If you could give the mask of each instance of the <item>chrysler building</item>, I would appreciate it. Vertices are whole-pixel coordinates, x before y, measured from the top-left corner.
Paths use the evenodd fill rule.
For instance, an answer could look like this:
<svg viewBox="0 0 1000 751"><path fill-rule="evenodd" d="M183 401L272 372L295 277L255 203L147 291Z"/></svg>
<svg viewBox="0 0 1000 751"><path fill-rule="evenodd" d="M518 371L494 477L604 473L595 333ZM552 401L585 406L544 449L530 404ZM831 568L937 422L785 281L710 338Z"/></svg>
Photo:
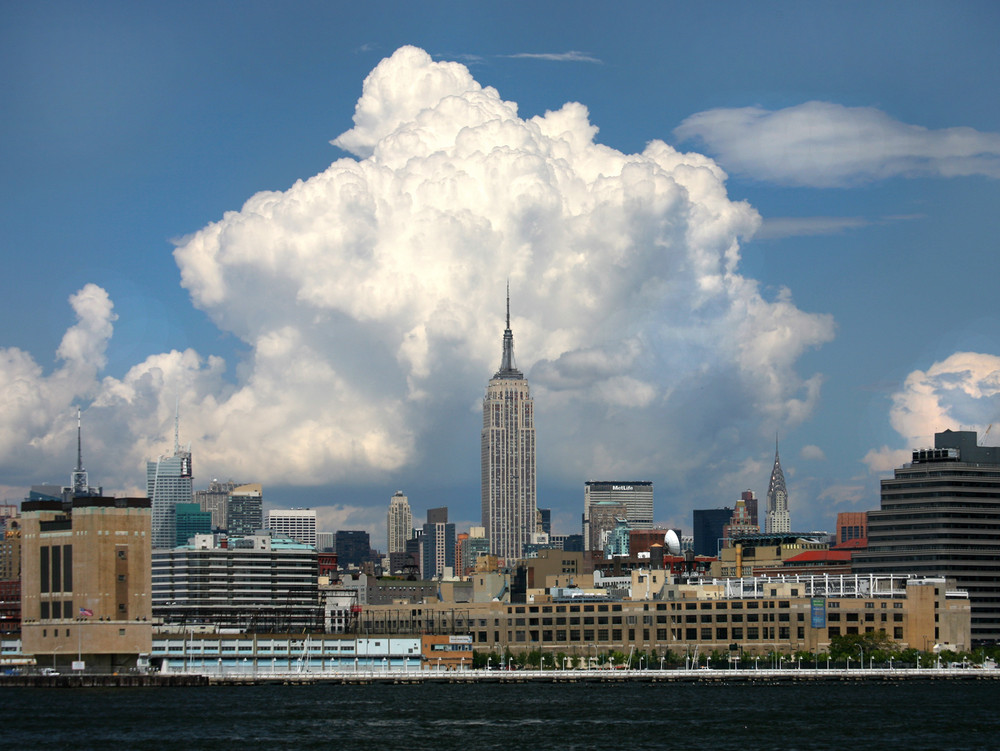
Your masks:
<svg viewBox="0 0 1000 751"><path fill-rule="evenodd" d="M770 533L787 533L791 530L786 484L778 453L777 438L774 464L771 475L767 497L767 506L765 524L765 532Z"/></svg>

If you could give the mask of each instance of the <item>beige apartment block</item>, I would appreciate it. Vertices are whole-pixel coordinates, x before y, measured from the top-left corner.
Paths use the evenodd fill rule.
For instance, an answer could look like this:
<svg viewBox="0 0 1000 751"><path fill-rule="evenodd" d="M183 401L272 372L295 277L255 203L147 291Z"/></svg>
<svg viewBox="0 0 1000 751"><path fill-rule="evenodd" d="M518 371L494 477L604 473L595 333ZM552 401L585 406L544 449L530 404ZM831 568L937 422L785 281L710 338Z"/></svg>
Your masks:
<svg viewBox="0 0 1000 751"><path fill-rule="evenodd" d="M148 655L152 646L151 571L151 502L144 498L114 498L90 496L73 498L71 505L58 501L25 501L22 506L22 637L24 653L34 655L40 665L68 669L74 661L85 663L87 670L119 670L134 667L141 655Z"/></svg>

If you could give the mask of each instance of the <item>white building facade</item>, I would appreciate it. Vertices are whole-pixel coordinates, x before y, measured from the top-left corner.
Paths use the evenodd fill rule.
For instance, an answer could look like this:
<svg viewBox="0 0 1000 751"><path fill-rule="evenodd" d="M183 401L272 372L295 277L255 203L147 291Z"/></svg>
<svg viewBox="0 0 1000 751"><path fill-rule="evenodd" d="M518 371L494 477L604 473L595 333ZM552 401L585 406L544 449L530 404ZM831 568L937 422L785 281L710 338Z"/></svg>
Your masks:
<svg viewBox="0 0 1000 751"><path fill-rule="evenodd" d="M317 547L317 537L316 524L317 520L316 511L312 509L283 509L268 511L265 527L277 536L290 538L300 543L313 547Z"/></svg>
<svg viewBox="0 0 1000 751"><path fill-rule="evenodd" d="M397 491L390 500L390 504L387 515L387 553L401 553L406 551L406 542L414 536L413 527L412 513L406 496L401 491Z"/></svg>

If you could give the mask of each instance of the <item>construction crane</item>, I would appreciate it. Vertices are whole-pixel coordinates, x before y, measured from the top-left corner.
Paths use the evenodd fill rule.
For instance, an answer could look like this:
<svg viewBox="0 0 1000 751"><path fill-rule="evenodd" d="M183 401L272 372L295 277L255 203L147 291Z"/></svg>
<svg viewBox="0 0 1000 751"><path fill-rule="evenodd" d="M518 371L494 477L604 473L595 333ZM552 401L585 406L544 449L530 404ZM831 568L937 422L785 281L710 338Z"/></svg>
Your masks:
<svg viewBox="0 0 1000 751"><path fill-rule="evenodd" d="M980 438L978 445L981 446L985 445L985 441L992 427L993 423L990 423Z"/></svg>

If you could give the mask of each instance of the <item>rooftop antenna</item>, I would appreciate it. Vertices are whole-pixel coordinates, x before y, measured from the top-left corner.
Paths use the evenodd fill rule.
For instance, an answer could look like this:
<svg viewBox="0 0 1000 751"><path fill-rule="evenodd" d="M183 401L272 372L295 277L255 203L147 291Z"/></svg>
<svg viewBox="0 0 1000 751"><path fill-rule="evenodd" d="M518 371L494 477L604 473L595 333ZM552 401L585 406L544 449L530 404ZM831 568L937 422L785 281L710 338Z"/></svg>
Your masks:
<svg viewBox="0 0 1000 751"><path fill-rule="evenodd" d="M77 417L78 425L77 435L78 451L77 464L75 469L71 475L71 484L74 497L89 495L89 479L86 471L83 466L82 459L82 419L79 405Z"/></svg>
<svg viewBox="0 0 1000 751"><path fill-rule="evenodd" d="M175 455L179 453L179 396L175 396L175 432L174 453Z"/></svg>
<svg viewBox="0 0 1000 751"><path fill-rule="evenodd" d="M82 422L81 409L78 405L78 416L77 414L78 422L78 459L76 469L79 472L83 471L82 458Z"/></svg>

